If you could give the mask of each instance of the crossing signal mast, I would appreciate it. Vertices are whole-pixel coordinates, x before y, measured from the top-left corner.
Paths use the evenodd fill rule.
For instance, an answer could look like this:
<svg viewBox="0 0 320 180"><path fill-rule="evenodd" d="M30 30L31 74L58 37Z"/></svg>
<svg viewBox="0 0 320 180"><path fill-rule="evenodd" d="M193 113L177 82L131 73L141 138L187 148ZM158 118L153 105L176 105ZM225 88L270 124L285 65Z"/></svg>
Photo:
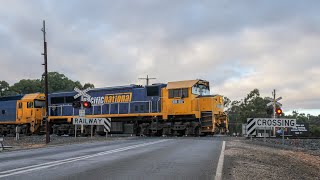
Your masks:
<svg viewBox="0 0 320 180"><path fill-rule="evenodd" d="M282 104L278 102L278 101L282 99L282 97L280 97L276 98L276 90L274 89L272 93L273 97L274 98L271 98L267 97L268 100L272 102L270 102L266 105L269 106L273 105L273 118L276 118L276 115L280 115L282 114L282 110L281 108ZM277 106L278 104L278 108Z"/></svg>
<svg viewBox="0 0 320 180"><path fill-rule="evenodd" d="M78 94L77 93L74 97L74 99L76 99L80 97L80 101L74 101L72 104L73 108L79 108L79 117L81 118L85 118L85 109L87 108L91 108L92 105L90 101L91 97L87 92L91 90L91 88L88 88L84 90L80 90L79 88L75 87L74 89ZM81 134L83 134L84 130L83 123L81 126ZM75 138L77 135L77 128L75 124Z"/></svg>
<svg viewBox="0 0 320 180"><path fill-rule="evenodd" d="M281 108L282 104L278 102L278 101L282 99L282 97L280 97L276 98L276 90L274 89L272 93L273 97L274 98L269 98L267 97L268 100L272 102L270 102L266 105L269 106L273 105L273 118L275 119L277 114L279 117L282 113L282 109ZM284 142L284 130L282 127L282 138ZM275 134L275 128L273 128L273 134ZM278 104L278 108L277 106Z"/></svg>

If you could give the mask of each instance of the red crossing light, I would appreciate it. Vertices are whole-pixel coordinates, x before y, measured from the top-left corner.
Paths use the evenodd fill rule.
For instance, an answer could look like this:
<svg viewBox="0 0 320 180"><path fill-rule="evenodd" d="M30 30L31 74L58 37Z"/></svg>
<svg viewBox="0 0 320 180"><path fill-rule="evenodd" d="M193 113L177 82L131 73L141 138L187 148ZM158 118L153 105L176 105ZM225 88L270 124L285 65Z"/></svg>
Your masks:
<svg viewBox="0 0 320 180"><path fill-rule="evenodd" d="M88 101L84 101L83 104L83 108L91 108L91 103Z"/></svg>
<svg viewBox="0 0 320 180"><path fill-rule="evenodd" d="M276 108L276 114L281 115L282 113L282 112L281 108Z"/></svg>

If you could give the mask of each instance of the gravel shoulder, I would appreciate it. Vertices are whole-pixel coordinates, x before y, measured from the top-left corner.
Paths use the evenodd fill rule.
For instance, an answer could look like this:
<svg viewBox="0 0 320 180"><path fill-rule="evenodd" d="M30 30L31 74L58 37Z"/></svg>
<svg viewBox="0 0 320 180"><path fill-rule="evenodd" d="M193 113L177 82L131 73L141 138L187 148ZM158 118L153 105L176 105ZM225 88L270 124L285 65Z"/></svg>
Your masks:
<svg viewBox="0 0 320 180"><path fill-rule="evenodd" d="M46 138L43 134L43 136L34 135L36 136L20 136L20 138L17 142L14 137L4 137L4 140L3 145L6 146L10 146L10 148L5 148L2 152L8 151L12 151L29 149L38 148L42 148L54 146L58 146L72 144L89 143L101 141L107 141L124 140L129 139L136 138L135 136L131 137L113 137L109 136L106 138L105 136L101 136L85 137L80 137L74 138L76 137L50 135L50 142L49 144L45 144Z"/></svg>
<svg viewBox="0 0 320 180"><path fill-rule="evenodd" d="M246 179L294 179L313 179L311 180L320 179L320 156L299 150L290 150L277 147L271 147L267 145L263 145L260 143L256 143L240 138L234 138L226 142L225 159L223 174L223 179L241 180Z"/></svg>

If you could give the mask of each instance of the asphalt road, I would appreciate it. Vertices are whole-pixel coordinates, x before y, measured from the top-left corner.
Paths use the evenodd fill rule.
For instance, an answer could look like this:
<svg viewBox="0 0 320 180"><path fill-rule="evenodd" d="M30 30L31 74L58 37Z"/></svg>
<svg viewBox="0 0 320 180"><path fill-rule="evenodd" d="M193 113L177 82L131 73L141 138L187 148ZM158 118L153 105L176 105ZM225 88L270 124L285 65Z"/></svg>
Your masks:
<svg viewBox="0 0 320 180"><path fill-rule="evenodd" d="M187 137L175 138L138 138L126 140L100 142L50 147L30 150L16 151L0 153L0 179L28 179L32 180L43 179L75 179L79 180L90 179L150 179L154 180L159 179L214 179L222 146L222 139L218 137L198 137L191 138Z"/></svg>

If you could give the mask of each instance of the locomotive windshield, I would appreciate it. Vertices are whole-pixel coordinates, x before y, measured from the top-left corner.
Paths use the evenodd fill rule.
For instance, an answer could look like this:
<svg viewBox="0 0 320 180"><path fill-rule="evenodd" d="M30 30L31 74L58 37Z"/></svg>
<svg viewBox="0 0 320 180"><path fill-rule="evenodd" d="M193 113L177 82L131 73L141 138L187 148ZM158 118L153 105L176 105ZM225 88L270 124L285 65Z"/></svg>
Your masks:
<svg viewBox="0 0 320 180"><path fill-rule="evenodd" d="M45 101L41 100L35 100L34 103L34 107L37 108L44 108L45 106Z"/></svg>
<svg viewBox="0 0 320 180"><path fill-rule="evenodd" d="M210 93L209 86L208 86L201 84L197 84L193 86L192 89L192 93L198 95L210 95Z"/></svg>

